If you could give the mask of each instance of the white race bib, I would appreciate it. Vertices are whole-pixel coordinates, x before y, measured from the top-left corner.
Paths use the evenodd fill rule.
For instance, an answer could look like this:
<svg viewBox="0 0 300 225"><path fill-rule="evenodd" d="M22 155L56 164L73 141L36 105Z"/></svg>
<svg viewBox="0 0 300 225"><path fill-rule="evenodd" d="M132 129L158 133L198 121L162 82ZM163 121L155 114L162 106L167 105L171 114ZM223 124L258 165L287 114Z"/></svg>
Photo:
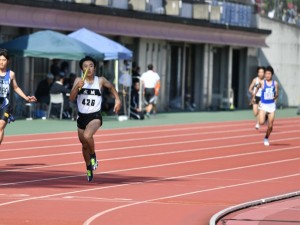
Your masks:
<svg viewBox="0 0 300 225"><path fill-rule="evenodd" d="M264 94L264 99L267 100L273 100L274 98L274 93L273 88L266 88Z"/></svg>

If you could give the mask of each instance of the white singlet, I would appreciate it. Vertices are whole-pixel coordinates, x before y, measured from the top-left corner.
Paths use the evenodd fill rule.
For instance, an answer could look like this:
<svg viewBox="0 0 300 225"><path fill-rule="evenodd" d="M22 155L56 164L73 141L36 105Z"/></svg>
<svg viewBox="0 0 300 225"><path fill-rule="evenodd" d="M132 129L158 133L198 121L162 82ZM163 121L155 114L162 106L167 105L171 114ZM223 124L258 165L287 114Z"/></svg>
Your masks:
<svg viewBox="0 0 300 225"><path fill-rule="evenodd" d="M94 82L91 84L87 83L85 80L84 85L82 88L79 92L77 98L77 102L78 110L80 113L87 114L97 112L101 110L102 97L100 84L99 83L99 79L96 75L94 78Z"/></svg>
<svg viewBox="0 0 300 225"><path fill-rule="evenodd" d="M256 90L259 83L260 82L258 77L257 76L256 81L253 89L253 93L255 93ZM257 97L261 97L262 90L260 87L258 91L256 94Z"/></svg>

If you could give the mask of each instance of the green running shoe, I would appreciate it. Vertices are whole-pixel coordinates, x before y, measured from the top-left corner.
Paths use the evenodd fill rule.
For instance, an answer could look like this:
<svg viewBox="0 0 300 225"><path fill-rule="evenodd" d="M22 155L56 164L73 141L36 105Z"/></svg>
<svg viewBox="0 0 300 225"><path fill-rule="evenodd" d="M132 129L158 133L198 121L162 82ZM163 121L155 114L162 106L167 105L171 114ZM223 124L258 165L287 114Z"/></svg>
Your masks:
<svg viewBox="0 0 300 225"><path fill-rule="evenodd" d="M87 179L90 183L93 179L93 171L91 167L91 165L89 165L87 169Z"/></svg>
<svg viewBox="0 0 300 225"><path fill-rule="evenodd" d="M98 162L97 159L92 157L90 160L91 164L92 170L96 170L98 166Z"/></svg>

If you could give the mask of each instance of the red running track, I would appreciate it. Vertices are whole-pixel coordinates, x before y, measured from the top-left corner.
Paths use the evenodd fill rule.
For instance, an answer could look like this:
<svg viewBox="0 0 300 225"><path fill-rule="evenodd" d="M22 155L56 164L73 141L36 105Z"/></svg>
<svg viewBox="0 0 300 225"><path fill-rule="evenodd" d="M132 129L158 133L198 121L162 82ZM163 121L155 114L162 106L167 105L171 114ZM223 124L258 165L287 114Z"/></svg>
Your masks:
<svg viewBox="0 0 300 225"><path fill-rule="evenodd" d="M62 133L15 136L6 137L0 149L0 225L158 225L207 225L211 216L215 213L227 207L249 201L300 190L300 118L276 119L274 130L270 139L271 146L266 147L262 144L266 126L259 131L254 130L253 121L186 124L180 125L104 130L99 130L95 137L97 155L100 165L91 184L86 181L84 165L79 142L75 131Z"/></svg>

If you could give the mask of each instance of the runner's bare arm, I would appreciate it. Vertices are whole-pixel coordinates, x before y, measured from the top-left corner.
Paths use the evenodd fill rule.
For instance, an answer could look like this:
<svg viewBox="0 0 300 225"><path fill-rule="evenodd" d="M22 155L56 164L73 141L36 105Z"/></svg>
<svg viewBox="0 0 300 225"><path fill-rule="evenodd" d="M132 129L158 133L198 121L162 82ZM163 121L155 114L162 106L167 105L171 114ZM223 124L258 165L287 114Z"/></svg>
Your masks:
<svg viewBox="0 0 300 225"><path fill-rule="evenodd" d="M275 93L274 100L276 100L278 98L279 94L279 89L278 82L275 81Z"/></svg>
<svg viewBox="0 0 300 225"><path fill-rule="evenodd" d="M26 96L25 94L18 85L15 78L15 73L12 71L10 71L10 77L13 89L18 95L28 102L35 102L38 100L34 97L36 96Z"/></svg>
<svg viewBox="0 0 300 225"><path fill-rule="evenodd" d="M70 98L69 96L70 101L74 101L76 98L80 88L82 88L84 84L84 81L80 78L79 77L75 79L72 89L70 93Z"/></svg>
<svg viewBox="0 0 300 225"><path fill-rule="evenodd" d="M262 81L258 83L257 86L257 87L253 93L252 97L252 101L254 104L255 100L255 97L258 91L262 86Z"/></svg>
<svg viewBox="0 0 300 225"><path fill-rule="evenodd" d="M112 84L105 78L104 77L100 77L99 81L100 85L101 86L105 87L114 95L115 101L114 112L118 113L119 109L120 111L121 106L121 102L118 94L116 90Z"/></svg>

